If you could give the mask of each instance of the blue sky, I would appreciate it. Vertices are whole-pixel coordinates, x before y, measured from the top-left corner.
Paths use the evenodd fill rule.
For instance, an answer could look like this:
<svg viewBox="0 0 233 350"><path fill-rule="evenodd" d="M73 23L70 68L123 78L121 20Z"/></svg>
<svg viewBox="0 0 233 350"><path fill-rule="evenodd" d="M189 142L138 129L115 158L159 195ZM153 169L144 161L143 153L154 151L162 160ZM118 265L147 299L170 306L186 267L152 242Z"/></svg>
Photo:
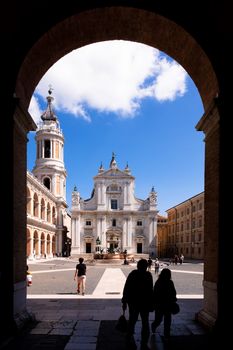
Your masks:
<svg viewBox="0 0 233 350"><path fill-rule="evenodd" d="M124 41L113 41L89 45L74 51L64 57L51 67L39 83L32 98L29 111L36 123L46 107L46 98L50 83L53 88L54 108L65 137L64 154L67 173L67 203L71 207L71 193L76 184L82 198L89 198L93 188L93 177L97 174L101 161L106 171L108 169L112 153L115 152L118 168L124 169L127 162L135 179L135 197L146 199L153 185L157 192L159 214L165 215L167 209L203 191L204 187L204 133L196 131L195 127L203 113L203 106L196 86L186 72L171 58L153 48L141 44ZM28 169L30 172L35 164L35 132L28 134Z"/></svg>

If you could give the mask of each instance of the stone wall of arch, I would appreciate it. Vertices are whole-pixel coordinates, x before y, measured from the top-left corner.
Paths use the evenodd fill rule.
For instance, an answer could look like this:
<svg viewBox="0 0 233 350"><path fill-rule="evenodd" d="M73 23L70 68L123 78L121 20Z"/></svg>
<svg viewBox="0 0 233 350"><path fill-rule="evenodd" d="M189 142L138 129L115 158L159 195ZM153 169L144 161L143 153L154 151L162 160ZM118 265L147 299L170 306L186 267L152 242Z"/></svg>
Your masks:
<svg viewBox="0 0 233 350"><path fill-rule="evenodd" d="M147 44L158 48L177 60L184 67L196 84L203 102L205 112L196 129L205 132L205 229L206 227L204 286L204 307L198 318L210 327L216 324L216 320L224 322L223 312L219 312L224 305L223 299L226 288L225 274L219 274L224 271L225 254L219 250L219 239L222 247L226 247L220 234L220 226L224 227L224 220L220 223L218 214L225 214L220 209L220 200L224 204L219 187L220 175L220 149L224 144L222 138L220 142L219 120L223 123L225 115L223 103L224 93L223 60L218 62L216 57L221 54L220 46L221 40L216 41L217 26L213 27L214 20L205 26L209 37L205 37L206 32L199 29L200 22L191 20L188 14L182 15L175 9L166 16L166 10L160 4L162 10L156 11L153 7L149 9L141 9L131 4L130 7L107 6L103 8L94 8L90 6L83 11L80 7L74 11L70 10L69 16L57 8L56 19L51 16L51 22L47 21L45 29L42 23L36 28L36 36L20 47L14 42L20 52L19 56L11 55L15 60L11 70L12 78L8 96L14 95L18 98L11 102L9 114L14 115L14 165L14 203L14 239L18 244L18 251L12 251L15 261L15 266L20 266L25 255L24 246L25 241L26 223L23 218L26 206L26 190L24 185L26 181L26 138L27 132L35 127L27 111L32 94L38 82L51 65L64 55L74 49L97 41L117 39L130 40ZM26 301L12 304L13 297L9 298L6 291L3 300L14 315L22 313L26 307ZM25 279L25 265L13 272L15 283L19 283ZM26 292L22 285L21 292L17 289L18 295ZM199 12L201 17L204 8L200 8ZM181 26L186 23L186 30ZM12 289L8 282L8 290ZM214 30L211 37L212 26ZM14 295L14 301L18 296Z"/></svg>

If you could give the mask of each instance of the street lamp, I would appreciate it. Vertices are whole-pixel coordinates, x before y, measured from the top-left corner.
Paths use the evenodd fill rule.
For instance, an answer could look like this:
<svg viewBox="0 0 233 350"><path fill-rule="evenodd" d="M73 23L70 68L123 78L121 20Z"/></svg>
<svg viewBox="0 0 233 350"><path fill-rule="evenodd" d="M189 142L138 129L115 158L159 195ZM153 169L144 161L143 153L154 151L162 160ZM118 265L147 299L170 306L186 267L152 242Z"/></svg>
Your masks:
<svg viewBox="0 0 233 350"><path fill-rule="evenodd" d="M71 239L69 239L68 236L65 242L65 249L64 253L68 258L70 256L71 246Z"/></svg>
<svg viewBox="0 0 233 350"><path fill-rule="evenodd" d="M96 252L99 253L100 252L100 248L101 242L99 238L100 237L97 237L96 242Z"/></svg>

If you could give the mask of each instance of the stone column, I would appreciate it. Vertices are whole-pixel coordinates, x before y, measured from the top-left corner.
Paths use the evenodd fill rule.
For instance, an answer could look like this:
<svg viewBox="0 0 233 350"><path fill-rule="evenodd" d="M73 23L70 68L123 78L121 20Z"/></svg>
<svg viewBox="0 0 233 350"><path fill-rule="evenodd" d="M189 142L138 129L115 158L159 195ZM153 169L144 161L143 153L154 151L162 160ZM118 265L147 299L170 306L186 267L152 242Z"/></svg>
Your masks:
<svg viewBox="0 0 233 350"><path fill-rule="evenodd" d="M128 225L127 230L128 242L128 246L130 250L131 253L132 249L132 217L129 217L127 224L128 224L127 227Z"/></svg>
<svg viewBox="0 0 233 350"><path fill-rule="evenodd" d="M219 275L218 271L219 257L218 251L219 247L219 183L220 161L220 152L219 148L220 142L219 119L219 113L215 101L203 116L197 125L196 130L205 132L205 198L204 202L205 207L204 230L204 278L203 282L204 292L204 305L202 310L197 315L197 319L211 329L215 324L218 314L218 287Z"/></svg>
<svg viewBox="0 0 233 350"><path fill-rule="evenodd" d="M34 256L33 255L33 233L30 232L30 243L29 241L30 247L30 252L29 259L32 260L33 260Z"/></svg>
<svg viewBox="0 0 233 350"><path fill-rule="evenodd" d="M47 232L45 233L44 244L44 249L46 256L47 259L49 254L47 250L48 249L47 240Z"/></svg>
<svg viewBox="0 0 233 350"><path fill-rule="evenodd" d="M74 218L72 218L71 227L71 234L72 242L71 251L71 255L74 256L80 253L80 231L79 233L80 227L78 223L77 224L78 218L76 217Z"/></svg>
<svg viewBox="0 0 233 350"><path fill-rule="evenodd" d="M102 247L105 248L106 244L106 237L105 233L106 229L106 223L104 215L101 220L101 237Z"/></svg>
<svg viewBox="0 0 233 350"><path fill-rule="evenodd" d="M123 239L123 247L122 245L123 250L127 249L125 248L127 243L126 242L126 237L127 235L126 230L127 220L125 217L123 220L123 233L122 231Z"/></svg>
<svg viewBox="0 0 233 350"><path fill-rule="evenodd" d="M123 205L124 203L124 207L127 203L127 183L124 183L123 188L124 201Z"/></svg>
<svg viewBox="0 0 233 350"><path fill-rule="evenodd" d="M80 235L80 218L79 216L76 220L76 241L79 254L81 252L80 249L81 238Z"/></svg>
<svg viewBox="0 0 233 350"><path fill-rule="evenodd" d="M97 205L99 206L101 203L101 184L99 183L97 183Z"/></svg>
<svg viewBox="0 0 233 350"><path fill-rule="evenodd" d="M149 217L148 220L149 231L148 240L148 252L150 255L153 251L153 254L157 254L158 256L157 252L155 252L156 237L157 231L156 219L153 217Z"/></svg>
<svg viewBox="0 0 233 350"><path fill-rule="evenodd" d="M42 139L42 158L44 158L44 139Z"/></svg>
<svg viewBox="0 0 233 350"><path fill-rule="evenodd" d="M101 222L102 219L99 217L97 217L97 226L96 235L96 239L98 236L101 241L101 225L102 227Z"/></svg>

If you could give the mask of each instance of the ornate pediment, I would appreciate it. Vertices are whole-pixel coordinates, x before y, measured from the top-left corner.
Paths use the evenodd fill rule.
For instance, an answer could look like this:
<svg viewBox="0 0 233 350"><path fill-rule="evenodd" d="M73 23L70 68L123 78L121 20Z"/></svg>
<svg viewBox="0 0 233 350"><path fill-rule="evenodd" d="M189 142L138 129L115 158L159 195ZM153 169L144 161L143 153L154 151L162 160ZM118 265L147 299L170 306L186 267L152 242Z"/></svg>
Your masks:
<svg viewBox="0 0 233 350"><path fill-rule="evenodd" d="M131 178L134 179L134 177L128 174L123 171L122 171L117 168L118 169L110 169L102 173L97 175L96 177L95 175L95 179L98 178L129 178L127 179Z"/></svg>

